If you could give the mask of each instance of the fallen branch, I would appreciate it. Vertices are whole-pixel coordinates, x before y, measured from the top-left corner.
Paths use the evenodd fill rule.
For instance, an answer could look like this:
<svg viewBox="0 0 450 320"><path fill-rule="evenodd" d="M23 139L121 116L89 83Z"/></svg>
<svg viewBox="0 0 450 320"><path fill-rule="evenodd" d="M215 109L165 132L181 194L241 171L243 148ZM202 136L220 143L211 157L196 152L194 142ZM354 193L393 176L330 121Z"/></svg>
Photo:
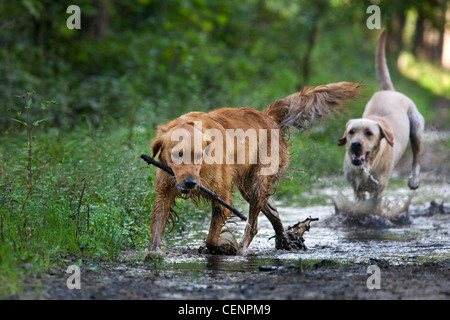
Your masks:
<svg viewBox="0 0 450 320"><path fill-rule="evenodd" d="M282 246L276 248L278 249L281 248L289 250L294 249L300 249L307 250L306 244L305 246L304 241L303 235L305 231L309 231L311 221L318 221L320 218L314 218L308 217L303 221L299 222L292 226L288 226L287 230L281 235L276 235L269 238L269 240L275 237L280 244L284 243L282 242L289 243L287 247Z"/></svg>
<svg viewBox="0 0 450 320"><path fill-rule="evenodd" d="M228 204L215 193L207 188L199 184L198 183L197 188L200 190L205 193L214 200L216 201L228 209L234 214L244 221L248 220L247 219L243 214L230 205ZM174 173L172 169L162 164L151 157L147 155L143 154L141 154L141 158L149 164L151 164L174 176Z"/></svg>
<svg viewBox="0 0 450 320"><path fill-rule="evenodd" d="M289 226L288 227L287 233L290 237L294 232L296 236L298 236L301 241L304 242L304 240L303 235L305 231L309 231L311 221L317 221L320 219L318 218L311 218L311 216L302 221L292 226L293 227Z"/></svg>

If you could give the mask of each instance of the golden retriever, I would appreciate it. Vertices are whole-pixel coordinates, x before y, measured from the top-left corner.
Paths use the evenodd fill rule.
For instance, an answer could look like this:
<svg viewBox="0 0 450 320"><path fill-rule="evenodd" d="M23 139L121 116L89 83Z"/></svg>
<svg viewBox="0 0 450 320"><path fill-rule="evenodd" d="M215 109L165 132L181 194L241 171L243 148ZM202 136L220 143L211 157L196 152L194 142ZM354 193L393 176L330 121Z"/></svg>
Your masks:
<svg viewBox="0 0 450 320"><path fill-rule="evenodd" d="M345 176L353 188L356 200L361 201L366 199L366 192L370 194L369 207L376 208L380 203L382 193L387 185L394 167L402 156L410 139L413 156L412 169L408 181L409 189L418 189L420 180L420 164L421 142L424 129L424 120L413 101L403 94L395 91L390 78L385 56L385 47L386 31L383 31L380 36L376 52L376 72L381 91L376 92L367 104L362 118L349 120L342 138L337 141L339 146L346 145L346 153L344 163Z"/></svg>
<svg viewBox="0 0 450 320"><path fill-rule="evenodd" d="M239 246L225 225L231 211L212 200L212 216L206 242L207 249L210 253L223 254L245 254L253 238L257 233L257 224L258 214L262 211L272 224L276 235L276 249L291 249L296 247L287 237L276 208L268 202L278 181L283 177L289 165L288 143L286 139L288 128L295 127L302 130L311 126L317 118L340 111L347 100L359 97L361 88L359 83L340 82L314 87L305 87L299 92L274 102L262 111L249 108L223 108L206 113L202 112L191 112L158 127L157 135L152 144L153 158L158 156L161 163L171 168L175 176L170 175L161 169L157 169L156 178L157 197L154 203L151 225L150 253L159 250L166 225L170 217L174 215L173 207L176 197L210 200L195 187L200 184L213 191L230 205L233 184L249 204L249 215L243 238Z"/></svg>

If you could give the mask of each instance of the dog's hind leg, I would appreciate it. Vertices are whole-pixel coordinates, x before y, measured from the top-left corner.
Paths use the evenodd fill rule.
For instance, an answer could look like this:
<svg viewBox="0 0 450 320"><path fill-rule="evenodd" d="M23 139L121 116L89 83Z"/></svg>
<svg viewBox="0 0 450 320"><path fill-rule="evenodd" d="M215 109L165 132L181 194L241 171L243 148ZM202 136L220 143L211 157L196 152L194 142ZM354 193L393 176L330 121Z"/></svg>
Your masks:
<svg viewBox="0 0 450 320"><path fill-rule="evenodd" d="M293 249L298 247L293 245L286 235L285 231L279 216L277 209L272 205L266 201L260 201L254 204L250 203L250 211L248 224L245 230L245 234L240 246L241 253L245 254L247 249L251 242L253 238L257 233L257 223L258 215L261 210L271 223L274 229L275 233L276 245L276 249L284 249L288 250Z"/></svg>
<svg viewBox="0 0 450 320"><path fill-rule="evenodd" d="M262 209L262 211L271 223L275 231L275 235L276 243L275 242L276 249L290 249L289 241L285 235L285 231L278 213L276 207L267 202Z"/></svg>
<svg viewBox="0 0 450 320"><path fill-rule="evenodd" d="M408 179L408 185L410 189L414 190L419 187L420 179L420 155L422 151L422 142L424 127L424 120L421 114L417 112L412 112L408 114L410 122L410 139L413 156L412 169Z"/></svg>
<svg viewBox="0 0 450 320"><path fill-rule="evenodd" d="M273 227L276 234L276 235L280 235L284 233L284 228L280 219L279 214L275 206L274 206L268 202L267 201L263 207L262 206L262 211L271 223Z"/></svg>
<svg viewBox="0 0 450 320"><path fill-rule="evenodd" d="M244 236L240 243L240 248L239 250L241 255L247 254L247 250L255 235L257 234L258 230L257 223L258 225L258 216L261 211L261 205L260 201L255 200L250 202L249 216L246 227L244 232Z"/></svg>
<svg viewBox="0 0 450 320"><path fill-rule="evenodd" d="M299 239L293 239L287 236L285 230L283 226L276 207L267 202L262 209L262 211L271 223L274 229L275 233L275 245L276 249L282 249L286 250L297 249L303 249L304 247L303 241Z"/></svg>

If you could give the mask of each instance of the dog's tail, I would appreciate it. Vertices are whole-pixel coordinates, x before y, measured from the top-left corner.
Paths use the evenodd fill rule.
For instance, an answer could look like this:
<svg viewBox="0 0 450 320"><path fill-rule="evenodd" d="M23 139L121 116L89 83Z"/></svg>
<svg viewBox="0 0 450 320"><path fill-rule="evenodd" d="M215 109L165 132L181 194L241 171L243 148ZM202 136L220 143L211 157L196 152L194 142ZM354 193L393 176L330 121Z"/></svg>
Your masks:
<svg viewBox="0 0 450 320"><path fill-rule="evenodd" d="M379 39L376 51L375 60L375 65L377 77L381 90L389 90L393 91L395 90L391 80L386 60L385 52L386 32L384 29L379 38Z"/></svg>
<svg viewBox="0 0 450 320"><path fill-rule="evenodd" d="M361 83L338 82L326 85L322 85L314 87L310 86L304 88L299 92L274 102L267 107L263 112L275 119L279 123L280 127L283 131L295 126L299 131L303 131L311 127L315 121L329 114L334 114L342 111L347 100L359 98L361 96L360 92L362 89Z"/></svg>

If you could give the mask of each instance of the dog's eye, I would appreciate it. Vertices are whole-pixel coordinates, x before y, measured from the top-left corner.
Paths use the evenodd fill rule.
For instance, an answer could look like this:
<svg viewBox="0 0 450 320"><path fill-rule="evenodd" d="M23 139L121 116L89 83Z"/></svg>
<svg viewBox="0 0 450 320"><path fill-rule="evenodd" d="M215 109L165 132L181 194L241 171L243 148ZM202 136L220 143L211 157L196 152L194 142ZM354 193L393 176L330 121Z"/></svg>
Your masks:
<svg viewBox="0 0 450 320"><path fill-rule="evenodd" d="M365 134L365 135L369 137L373 135L374 134L370 131L366 131Z"/></svg>
<svg viewBox="0 0 450 320"><path fill-rule="evenodd" d="M177 158L179 159L183 157L183 151L181 150L179 151L173 151L171 155L173 158Z"/></svg>
<svg viewBox="0 0 450 320"><path fill-rule="evenodd" d="M349 135L353 135L355 133L353 129L349 131Z"/></svg>

